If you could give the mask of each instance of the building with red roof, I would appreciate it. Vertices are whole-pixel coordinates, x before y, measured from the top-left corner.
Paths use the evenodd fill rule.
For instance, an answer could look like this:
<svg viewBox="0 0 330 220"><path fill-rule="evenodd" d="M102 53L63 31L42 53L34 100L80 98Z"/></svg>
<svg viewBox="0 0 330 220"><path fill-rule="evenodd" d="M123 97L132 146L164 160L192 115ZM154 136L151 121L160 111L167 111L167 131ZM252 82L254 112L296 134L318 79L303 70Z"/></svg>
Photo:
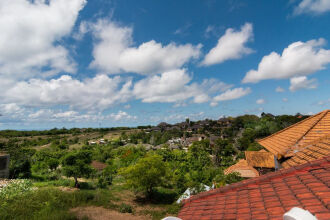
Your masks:
<svg viewBox="0 0 330 220"><path fill-rule="evenodd" d="M233 184L196 195L188 199L183 201L183 206L178 215L179 218L183 219L283 219L284 214L294 207L298 207L307 210L314 215L320 220L330 219L330 155L321 159L308 162L304 164L277 171L255 178L249 179Z"/></svg>

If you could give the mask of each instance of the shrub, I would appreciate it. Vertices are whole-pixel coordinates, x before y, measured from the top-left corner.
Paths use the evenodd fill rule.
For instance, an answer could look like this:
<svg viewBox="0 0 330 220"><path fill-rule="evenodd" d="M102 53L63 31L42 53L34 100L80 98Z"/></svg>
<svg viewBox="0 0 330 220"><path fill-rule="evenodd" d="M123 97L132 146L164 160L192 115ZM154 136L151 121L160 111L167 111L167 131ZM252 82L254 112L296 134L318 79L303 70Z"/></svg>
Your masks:
<svg viewBox="0 0 330 220"><path fill-rule="evenodd" d="M10 199L14 197L30 191L33 190L32 186L32 182L29 180L22 179L20 180L12 180L7 183L0 188L0 200L5 200Z"/></svg>
<svg viewBox="0 0 330 220"><path fill-rule="evenodd" d="M133 210L132 206L124 203L122 203L119 207L119 211L122 213L132 213L133 211Z"/></svg>
<svg viewBox="0 0 330 220"><path fill-rule="evenodd" d="M163 178L166 174L166 165L163 161L161 156L157 155L147 155L145 158L141 158L137 163L126 168L123 168L120 172L125 178L127 185L137 192L141 192L145 194L146 197L150 198L154 187L161 186L164 180Z"/></svg>

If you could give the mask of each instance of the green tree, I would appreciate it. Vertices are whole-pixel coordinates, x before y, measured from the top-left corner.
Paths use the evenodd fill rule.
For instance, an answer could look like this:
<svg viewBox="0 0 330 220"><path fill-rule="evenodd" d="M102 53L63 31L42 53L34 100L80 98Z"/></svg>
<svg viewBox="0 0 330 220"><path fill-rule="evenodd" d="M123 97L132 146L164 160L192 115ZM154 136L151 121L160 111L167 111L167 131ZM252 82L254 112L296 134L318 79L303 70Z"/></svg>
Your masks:
<svg viewBox="0 0 330 220"><path fill-rule="evenodd" d="M152 194L154 187L161 186L164 180L165 175L167 174L167 170L166 165L161 156L157 155L147 155L146 157L139 159L137 163L126 168L120 169L120 174L124 176L126 181L126 184L137 192L143 192L147 198L150 198Z"/></svg>
<svg viewBox="0 0 330 220"><path fill-rule="evenodd" d="M232 164L234 159L233 160L233 155L235 155L235 151L232 145L228 139L218 139L217 141L216 139L215 145L213 149L213 153L215 156L215 163L219 166L227 166Z"/></svg>
<svg viewBox="0 0 330 220"><path fill-rule="evenodd" d="M90 164L92 160L92 154L90 151L84 150L79 150L81 151L72 152L65 155L62 161L63 171L65 176L69 177L73 177L75 181L75 187L79 188L78 178L81 177L89 177L92 172L93 172L93 168L90 165Z"/></svg>

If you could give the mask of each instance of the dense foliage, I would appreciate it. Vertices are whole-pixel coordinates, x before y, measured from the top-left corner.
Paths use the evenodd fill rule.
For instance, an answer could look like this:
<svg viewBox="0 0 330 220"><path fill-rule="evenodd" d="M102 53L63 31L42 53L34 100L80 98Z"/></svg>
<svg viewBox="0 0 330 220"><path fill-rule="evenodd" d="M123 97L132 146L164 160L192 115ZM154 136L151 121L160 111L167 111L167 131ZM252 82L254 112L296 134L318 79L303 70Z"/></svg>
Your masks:
<svg viewBox="0 0 330 220"><path fill-rule="evenodd" d="M54 214L55 210L63 207L62 202L70 207L97 201L95 194L106 191L116 183L124 186L151 201L161 203L173 203L187 188L191 188L196 194L204 189L204 185L219 187L242 180L240 176L236 173L225 175L224 170L238 161L246 150L261 150L261 146L257 144L256 139L265 137L305 118L303 117L281 115L283 116L273 116L269 114L264 114L260 117L247 115L227 119L225 123L209 120L193 122L188 119L183 123L173 126L163 123L157 127L141 126L137 129L126 128L76 129L55 129L44 131L0 131L0 151L5 151L10 154L10 178L17 179L29 179L39 186L61 186L80 187L80 189L92 189L93 193L89 194L79 193L71 194L77 198L69 198L68 194L54 190L31 190L31 181L24 181L0 192L0 197L6 196L7 204L0 198L0 218L16 217L25 219L22 213L27 209L17 207L17 202L11 197L17 197L32 210L31 219ZM193 137L203 134L204 140L192 142L187 148L181 145L174 149L169 144L169 140ZM107 140L104 136L115 130L119 136ZM117 208L123 212L132 212L131 208L124 204ZM59 212L60 219L69 219L66 207L64 212ZM92 168L92 160L102 164L102 169ZM33 203L28 204L29 196L34 199ZM85 180L78 182L78 178L85 178ZM94 142L102 138L103 142ZM89 140L93 140L94 144L89 144ZM42 205L49 202L49 207ZM212 136L218 137L211 141ZM15 215L13 208L18 210ZM43 204L36 204L37 200ZM93 138L88 138L89 134Z"/></svg>

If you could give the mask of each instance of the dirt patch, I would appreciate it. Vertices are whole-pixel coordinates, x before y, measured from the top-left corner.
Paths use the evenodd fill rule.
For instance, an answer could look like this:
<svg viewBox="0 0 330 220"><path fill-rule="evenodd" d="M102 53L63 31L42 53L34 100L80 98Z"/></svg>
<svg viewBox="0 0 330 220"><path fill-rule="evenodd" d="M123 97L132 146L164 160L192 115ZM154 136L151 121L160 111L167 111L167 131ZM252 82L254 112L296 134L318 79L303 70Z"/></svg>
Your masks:
<svg viewBox="0 0 330 220"><path fill-rule="evenodd" d="M128 213L122 213L112 210L106 209L102 207L99 207L92 206L88 207L79 207L71 209L70 211L75 214L78 218L78 219L82 219L83 217L87 217L92 220L142 220L149 220L150 218L146 216L138 216Z"/></svg>
<svg viewBox="0 0 330 220"><path fill-rule="evenodd" d="M79 190L78 188L67 187L59 186L61 187L56 187L60 190L66 192L73 192Z"/></svg>
<svg viewBox="0 0 330 220"><path fill-rule="evenodd" d="M124 190L119 193L115 193L115 196L121 199L120 200L113 203L119 205L123 203L128 205L132 206L135 212L135 213L144 215L144 213L147 213L153 211L157 211L159 212L164 211L164 208L155 206L155 205L150 204L141 202L138 202L134 193L130 191L126 190Z"/></svg>

